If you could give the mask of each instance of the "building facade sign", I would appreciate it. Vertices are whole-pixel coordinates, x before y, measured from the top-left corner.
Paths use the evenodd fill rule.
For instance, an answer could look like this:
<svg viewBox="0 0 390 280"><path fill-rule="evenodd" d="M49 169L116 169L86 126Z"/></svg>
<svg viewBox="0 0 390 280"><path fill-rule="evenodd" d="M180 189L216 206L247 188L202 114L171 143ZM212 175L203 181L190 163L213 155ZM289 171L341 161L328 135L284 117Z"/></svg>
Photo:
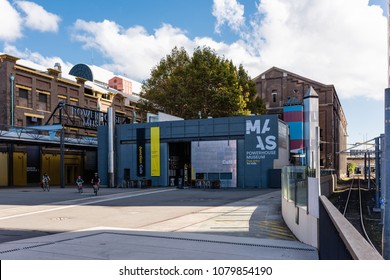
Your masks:
<svg viewBox="0 0 390 280"><path fill-rule="evenodd" d="M278 119L271 116L267 116L267 118L255 119L247 119L246 122L245 144L246 148L246 165L259 165L261 160L273 159L278 158Z"/></svg>
<svg viewBox="0 0 390 280"><path fill-rule="evenodd" d="M142 177L146 176L145 156L145 143L146 145L145 136L145 128L137 128L136 131L136 135L137 139L136 144L137 142L137 176Z"/></svg>
<svg viewBox="0 0 390 280"><path fill-rule="evenodd" d="M97 126L102 125L107 125L108 120L108 116L106 112L96 111L98 110L93 110L72 105L65 105L69 108L71 120L74 125L80 128L91 129L97 129ZM121 124L126 121L126 117L115 115L115 124Z"/></svg>

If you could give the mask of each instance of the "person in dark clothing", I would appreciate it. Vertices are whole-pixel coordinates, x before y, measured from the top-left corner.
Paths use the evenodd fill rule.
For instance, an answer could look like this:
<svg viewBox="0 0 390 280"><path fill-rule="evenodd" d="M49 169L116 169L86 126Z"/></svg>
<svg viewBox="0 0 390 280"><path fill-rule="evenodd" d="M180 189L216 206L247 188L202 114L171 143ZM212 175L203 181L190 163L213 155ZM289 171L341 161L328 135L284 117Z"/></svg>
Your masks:
<svg viewBox="0 0 390 280"><path fill-rule="evenodd" d="M97 195L97 191L99 190L100 184L100 178L97 172L94 175L94 176L91 181L92 184L94 189L95 194Z"/></svg>

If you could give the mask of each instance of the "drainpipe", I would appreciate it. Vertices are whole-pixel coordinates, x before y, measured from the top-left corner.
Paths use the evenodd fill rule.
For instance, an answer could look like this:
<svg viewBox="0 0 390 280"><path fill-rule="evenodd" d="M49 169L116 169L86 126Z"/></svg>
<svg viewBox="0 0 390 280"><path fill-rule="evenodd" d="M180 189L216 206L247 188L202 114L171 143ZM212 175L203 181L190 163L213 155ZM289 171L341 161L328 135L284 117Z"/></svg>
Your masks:
<svg viewBox="0 0 390 280"><path fill-rule="evenodd" d="M11 72L10 79L10 84L11 88L10 90L11 96L10 113L10 124L13 128L14 124L14 80L15 78L13 74Z"/></svg>

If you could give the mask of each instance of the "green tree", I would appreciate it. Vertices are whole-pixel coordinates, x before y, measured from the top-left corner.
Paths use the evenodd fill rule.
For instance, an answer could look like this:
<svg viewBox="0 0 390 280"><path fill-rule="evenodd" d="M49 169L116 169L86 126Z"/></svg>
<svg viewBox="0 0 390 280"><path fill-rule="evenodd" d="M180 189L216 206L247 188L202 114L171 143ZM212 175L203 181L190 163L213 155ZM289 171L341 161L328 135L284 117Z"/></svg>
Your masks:
<svg viewBox="0 0 390 280"><path fill-rule="evenodd" d="M172 51L170 55L168 55L160 61L159 65L152 70L151 78L144 82L142 87L141 96L144 98L140 104L141 110L145 112L153 112L162 111L171 114L182 115L182 111L184 104L183 96L187 95L185 86L187 74L187 67L190 62L190 58L184 48L179 49L175 47Z"/></svg>
<svg viewBox="0 0 390 280"><path fill-rule="evenodd" d="M266 114L266 108L262 98L256 95L257 92L255 83L253 81L249 76L245 70L242 65L240 65L238 70L239 84L242 88L243 92L248 96L247 99L247 108L251 113L252 114Z"/></svg>
<svg viewBox="0 0 390 280"><path fill-rule="evenodd" d="M222 57L217 56L214 50L207 47L200 48L196 48L191 58L183 48L179 49L175 47L170 54L163 58L160 62L151 72L150 78L143 83L141 94L143 101L140 105L142 110L154 112L161 111L187 119L198 118L200 113L202 117L219 117L239 115L247 115L251 113L259 114L264 112L265 108L260 99L255 100L256 90L255 85L241 65L238 69L234 66L232 62Z"/></svg>
<svg viewBox="0 0 390 280"><path fill-rule="evenodd" d="M355 162L351 162L347 164L347 168L349 176L353 175L355 172L357 164Z"/></svg>

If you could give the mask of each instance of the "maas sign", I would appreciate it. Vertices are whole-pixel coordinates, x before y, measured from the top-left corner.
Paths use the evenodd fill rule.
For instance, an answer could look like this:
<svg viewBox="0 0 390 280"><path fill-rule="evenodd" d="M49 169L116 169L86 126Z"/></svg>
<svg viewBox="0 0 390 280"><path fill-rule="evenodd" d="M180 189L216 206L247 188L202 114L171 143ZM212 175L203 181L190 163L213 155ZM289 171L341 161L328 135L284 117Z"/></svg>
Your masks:
<svg viewBox="0 0 390 280"><path fill-rule="evenodd" d="M246 122L245 147L246 153L246 165L258 165L261 160L278 158L278 121L277 116L268 116L255 119L247 119Z"/></svg>

